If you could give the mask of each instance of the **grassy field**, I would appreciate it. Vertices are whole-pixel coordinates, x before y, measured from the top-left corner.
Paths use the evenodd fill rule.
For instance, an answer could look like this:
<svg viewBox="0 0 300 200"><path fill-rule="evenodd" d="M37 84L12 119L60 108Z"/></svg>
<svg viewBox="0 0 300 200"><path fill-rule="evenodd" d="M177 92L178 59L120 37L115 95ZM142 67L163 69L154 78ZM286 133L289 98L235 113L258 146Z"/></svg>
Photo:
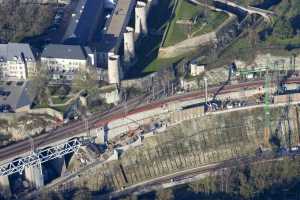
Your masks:
<svg viewBox="0 0 300 200"><path fill-rule="evenodd" d="M171 16L171 14L176 2L175 0L166 0L158 2L160 3L152 9L149 14L149 18L154 19L149 22L149 30L158 31L165 31L168 27L168 32L166 36L166 44L172 44L187 38L187 33L183 32L185 27L178 27L178 24L175 23L177 19L190 19L196 16L201 12L203 12L203 7L193 5L189 3L185 0L178 0L177 8L175 16ZM162 35L149 35L140 41L140 45L138 45L138 49L137 53L138 61L128 74L128 78L138 77L142 74L147 74L158 70L164 67L169 66L179 61L184 57L195 53L193 52L187 55L182 55L182 56L169 59L162 59L158 58L158 53L160 46L163 41ZM196 24L192 27L192 31L195 36L212 31L216 27L220 25L225 19L227 16L226 14L209 11L208 14L208 19L209 23L204 22L202 18L198 19ZM169 27L167 26L171 23Z"/></svg>
<svg viewBox="0 0 300 200"><path fill-rule="evenodd" d="M150 63L145 69L144 72L147 73L158 71L162 66L170 66L172 64L177 62L183 58L183 56L179 56L181 57L176 57L167 59L163 59L157 58Z"/></svg>
<svg viewBox="0 0 300 200"><path fill-rule="evenodd" d="M67 97L59 97L55 96L54 98L53 96L51 97L53 104L61 104L65 103L70 99Z"/></svg>
<svg viewBox="0 0 300 200"><path fill-rule="evenodd" d="M289 0L274 4L270 9L274 10L277 16L274 19L274 23L270 24L263 23L256 28L253 32L255 36L251 36L246 35L235 41L216 58L206 58L209 67L214 67L226 65L230 63L235 59L238 59L250 62L257 53L271 53L274 55L286 55L288 56L297 51L300 46L300 0ZM169 20L165 19L157 28L162 27L166 27L166 24L170 23L163 47L170 46L187 38L189 34L195 36L212 31L224 21L228 16L224 13L209 11L207 17L208 23L201 17L198 18L197 22L190 28L186 25L176 23L177 20L190 20L198 16L202 16L204 11L203 7L194 5L189 3L185 0L178 0L175 13ZM169 59L162 59L157 57L157 53L162 38L157 38L151 37L151 39L146 39L146 45L139 52L141 58L136 66L143 68L143 73L149 73L171 65L179 61L183 58L189 55L185 55ZM292 29L292 36L288 38L280 36L280 30L285 30L285 25L281 28L277 26L277 32L272 30L276 27L275 23L282 18L286 18L291 23ZM262 2L253 0L241 0L239 3L256 5ZM175 4L175 0L169 0L169 12ZM262 36L264 31L270 29L271 31L265 38ZM256 37L256 44L252 44L253 38ZM154 15L157 18L160 14ZM152 27L155 23L152 20ZM167 4L166 0L163 4Z"/></svg>
<svg viewBox="0 0 300 200"><path fill-rule="evenodd" d="M33 104L33 108L48 108L49 106L48 101L45 99L41 99L40 101L36 102L38 104L34 105Z"/></svg>
<svg viewBox="0 0 300 200"><path fill-rule="evenodd" d="M200 53L196 50L194 51L192 51L186 54L183 54L179 56L171 58L156 58L150 63L148 65L144 70L144 73L149 73L157 71L164 67L168 67L179 62L184 58L188 60L189 59L191 59Z"/></svg>
<svg viewBox="0 0 300 200"><path fill-rule="evenodd" d="M145 70L149 65L156 60L160 46L163 36L162 34L149 34L148 36L140 39L137 46L137 50L136 55L137 53L138 62L131 69L127 74L129 78L141 77L141 74L149 73L149 70ZM150 10L149 15L150 20L148 24L150 30L154 32L159 32L163 33L167 27L170 19L175 0L164 0L158 1L159 3Z"/></svg>
<svg viewBox="0 0 300 200"><path fill-rule="evenodd" d="M63 113L67 110L69 106L58 106L54 107L49 107L62 113Z"/></svg>
<svg viewBox="0 0 300 200"><path fill-rule="evenodd" d="M165 41L163 45L165 47L173 45L186 39L189 37L191 37L207 33L212 31L221 24L225 21L228 16L224 13L207 10L207 15L205 18L205 8L201 6L194 5L190 3L185 0L179 0L177 6L174 17L170 25ZM183 24L178 24L178 20L188 20L193 21L193 25Z"/></svg>

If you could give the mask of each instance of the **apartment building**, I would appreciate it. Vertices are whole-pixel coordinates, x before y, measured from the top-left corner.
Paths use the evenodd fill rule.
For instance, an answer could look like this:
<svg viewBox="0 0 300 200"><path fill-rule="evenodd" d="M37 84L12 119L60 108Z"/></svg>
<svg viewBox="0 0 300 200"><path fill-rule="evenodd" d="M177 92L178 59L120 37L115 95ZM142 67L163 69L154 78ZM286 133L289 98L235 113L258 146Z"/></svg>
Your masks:
<svg viewBox="0 0 300 200"><path fill-rule="evenodd" d="M52 75L52 79L57 80L64 79L68 80L72 80L75 74L80 71L84 71L88 70L88 67L94 65L94 55L90 49L90 48L77 45L48 44L45 48L42 53L41 58L41 62L42 66L47 68L49 73Z"/></svg>
<svg viewBox="0 0 300 200"><path fill-rule="evenodd" d="M3 80L24 80L28 79L36 74L36 60L34 56L31 48L29 44L19 43L10 43L6 44L0 44L0 79Z"/></svg>

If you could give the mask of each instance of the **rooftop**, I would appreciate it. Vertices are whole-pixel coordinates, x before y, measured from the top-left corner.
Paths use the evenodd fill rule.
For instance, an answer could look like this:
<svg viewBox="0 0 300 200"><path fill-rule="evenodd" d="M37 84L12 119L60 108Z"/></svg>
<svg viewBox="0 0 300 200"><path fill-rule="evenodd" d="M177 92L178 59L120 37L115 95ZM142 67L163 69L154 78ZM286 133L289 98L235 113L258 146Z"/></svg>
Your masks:
<svg viewBox="0 0 300 200"><path fill-rule="evenodd" d="M121 37L119 36L123 33L130 18L130 16L134 7L134 0L118 0L115 8L110 20L108 20L106 27L106 32L103 38L103 42L106 49L105 51L110 51L115 49L119 44Z"/></svg>
<svg viewBox="0 0 300 200"><path fill-rule="evenodd" d="M54 44L50 44L46 46L42 53L41 57L48 58L54 58L69 59L82 60L86 60L86 55L82 47L78 45L70 45Z"/></svg>
<svg viewBox="0 0 300 200"><path fill-rule="evenodd" d="M15 60L19 58L26 59L27 61L31 61L34 62L35 60L35 58L32 52L31 48L29 44L21 43L10 43L6 44L0 44L0 62L12 61Z"/></svg>
<svg viewBox="0 0 300 200"><path fill-rule="evenodd" d="M104 8L103 5L103 0L79 0L76 8L74 12L71 17L67 30L64 36L64 43L79 44L86 45L89 40L90 40L97 25L99 18L100 17L102 13Z"/></svg>
<svg viewBox="0 0 300 200"><path fill-rule="evenodd" d="M31 105L35 96L35 95L31 93L29 88L31 83L30 81L22 82L14 82L8 81L10 82L2 82L0 85L0 105L10 105L10 107L14 110L15 110L24 106Z"/></svg>

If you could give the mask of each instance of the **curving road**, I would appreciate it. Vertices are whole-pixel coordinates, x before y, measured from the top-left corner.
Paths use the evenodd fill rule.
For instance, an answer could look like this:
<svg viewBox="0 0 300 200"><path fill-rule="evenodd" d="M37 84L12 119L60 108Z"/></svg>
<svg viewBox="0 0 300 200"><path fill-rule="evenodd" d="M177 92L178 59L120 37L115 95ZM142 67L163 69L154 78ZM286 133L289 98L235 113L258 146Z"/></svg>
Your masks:
<svg viewBox="0 0 300 200"><path fill-rule="evenodd" d="M200 166L195 168L187 169L170 174L164 176L158 177L142 182L130 186L121 190L111 192L107 194L94 196L93 198L94 200L103 199L117 199L121 197L125 197L132 194L142 194L150 192L156 190L164 188L162 184L170 183L174 182L173 186L174 186L191 182L198 180L196 179L192 179L198 175L205 174L209 175L211 173L236 167L236 166L252 164L259 163L263 163L277 161L282 160L286 157L294 158L294 156L299 156L300 152L296 152L291 152L287 155L283 156L274 154L271 152L267 152L265 154L258 156L254 156L246 157L248 156L233 158L222 161Z"/></svg>
<svg viewBox="0 0 300 200"><path fill-rule="evenodd" d="M38 136L33 138L35 148L41 148L51 144L71 137L75 137L86 130L85 121L81 119L80 121L72 122L54 130ZM161 107L166 104L171 102L189 100L204 97L205 93L204 91L195 91L179 95L175 95L162 100L158 100L154 102L145 105L141 105L146 101L147 96L145 95L133 99L127 102L127 115L129 115ZM125 109L124 105L120 105L115 107L111 110L103 113L97 113L88 118L88 124L91 129L103 126L109 122L118 119L125 117ZM7 146L0 149L0 162L15 158L19 155L21 155L31 151L31 144L29 139ZM227 85L218 93L223 94L241 90L242 89L252 87L258 87L263 86L264 82L263 80L256 81L246 82L234 85ZM300 83L300 78L290 78L286 83ZM220 87L213 87L208 89L209 95L218 91Z"/></svg>

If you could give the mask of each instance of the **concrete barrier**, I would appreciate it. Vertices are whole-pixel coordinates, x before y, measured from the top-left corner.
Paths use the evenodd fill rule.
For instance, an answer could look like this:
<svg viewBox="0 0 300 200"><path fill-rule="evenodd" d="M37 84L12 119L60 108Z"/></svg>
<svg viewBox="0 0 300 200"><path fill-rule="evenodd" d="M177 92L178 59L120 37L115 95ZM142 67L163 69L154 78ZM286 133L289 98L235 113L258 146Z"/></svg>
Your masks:
<svg viewBox="0 0 300 200"><path fill-rule="evenodd" d="M298 93L295 94L283 95L274 96L274 102L275 104L282 103L286 103L290 101L291 102L300 102L300 94Z"/></svg>

